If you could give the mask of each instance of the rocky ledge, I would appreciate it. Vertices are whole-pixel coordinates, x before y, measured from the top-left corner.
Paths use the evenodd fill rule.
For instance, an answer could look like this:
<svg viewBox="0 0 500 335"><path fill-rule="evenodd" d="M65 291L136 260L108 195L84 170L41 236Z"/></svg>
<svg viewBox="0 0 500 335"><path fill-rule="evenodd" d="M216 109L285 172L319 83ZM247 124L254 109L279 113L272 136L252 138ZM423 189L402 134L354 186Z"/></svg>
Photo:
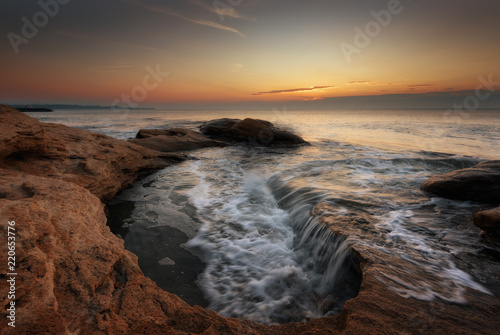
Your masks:
<svg viewBox="0 0 500 335"><path fill-rule="evenodd" d="M466 200L480 202L496 206L500 205L500 161L488 161L480 163L473 167L450 172L446 174L430 177L422 186L422 190L429 193L449 199ZM477 213L473 219L474 224L489 234L496 239L500 239L500 206L498 208Z"/></svg>
<svg viewBox="0 0 500 335"><path fill-rule="evenodd" d="M267 326L245 320L224 318L213 312L196 306L192 308L178 297L162 290L142 273L137 263L137 257L124 249L123 241L112 234L106 224L105 202L140 176L184 159L181 155L166 154L123 141L59 125L41 123L6 106L0 106L0 211L2 236L7 236L7 221L15 221L16 235L16 263L15 298L9 298L6 265L0 268L0 299L2 306L0 328L2 334L291 334L417 334L426 332L436 334L496 334L500 327L498 298L472 292L475 303L470 305L457 305L441 301L437 304L403 297L385 287L377 278L377 261L359 245L351 248L360 257L363 274L363 282L358 296L346 302L344 310L336 316L311 320L306 323L292 323L281 326ZM347 221L342 225L336 225L339 234L350 235L352 229L364 229L364 221ZM11 300L15 303L15 329L7 324ZM341 220L324 214L321 219L327 224ZM7 255L7 243L1 243L2 255Z"/></svg>
<svg viewBox="0 0 500 335"><path fill-rule="evenodd" d="M0 169L22 172L32 175L42 176L73 183L84 187L103 201L108 201L120 190L130 185L138 178L176 162L186 159L184 155L169 153L161 153L103 135L55 124L43 123L4 105L0 105Z"/></svg>

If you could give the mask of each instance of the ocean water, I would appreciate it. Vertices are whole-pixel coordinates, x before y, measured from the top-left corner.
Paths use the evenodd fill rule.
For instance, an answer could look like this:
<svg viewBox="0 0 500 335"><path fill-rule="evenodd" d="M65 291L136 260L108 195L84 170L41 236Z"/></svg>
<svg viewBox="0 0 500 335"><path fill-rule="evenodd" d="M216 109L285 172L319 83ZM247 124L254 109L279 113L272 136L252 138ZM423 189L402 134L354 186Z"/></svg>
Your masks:
<svg viewBox="0 0 500 335"><path fill-rule="evenodd" d="M429 197L418 188L430 176L472 166L484 160L498 159L500 139L500 111L480 111L451 117L446 111L405 110L401 111L183 111L139 110L122 113L105 110L62 110L51 113L30 113L42 121L60 123L125 139L133 137L140 128L197 127L204 121L222 117L240 118L251 117L265 119L300 134L313 145L290 149L238 146L202 149L189 153L192 159L153 174L119 195L115 203L132 203L119 231L127 248L137 253L145 273L168 289L195 303L203 304L225 316L246 318L265 323L281 323L304 320L338 313L346 300L355 296L361 280L358 265L349 252L349 246L356 245L372 256L377 265L377 279L399 294L429 301L439 298L453 303L467 303L465 293L468 289L492 295L499 288L492 275L500 262L485 255L498 255L500 250L482 238L470 218L477 210L488 207L483 204ZM350 227L348 236L337 236L318 221L320 215L338 218L338 225L345 224L342 218L362 216L358 227ZM312 210L320 203L328 204L327 210L318 214Z"/></svg>

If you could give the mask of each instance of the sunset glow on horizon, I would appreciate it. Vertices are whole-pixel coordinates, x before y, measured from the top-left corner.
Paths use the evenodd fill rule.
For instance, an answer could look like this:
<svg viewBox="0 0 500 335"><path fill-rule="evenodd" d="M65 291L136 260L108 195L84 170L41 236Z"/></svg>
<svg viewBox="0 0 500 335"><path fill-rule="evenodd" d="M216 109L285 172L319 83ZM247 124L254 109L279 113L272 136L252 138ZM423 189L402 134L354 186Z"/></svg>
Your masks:
<svg viewBox="0 0 500 335"><path fill-rule="evenodd" d="M0 99L6 103L97 103L108 105L121 96L139 94L136 87L148 85L147 94L140 102L145 106L167 106L171 104L196 103L310 101L336 97L396 94L409 94L474 90L478 84L478 77L491 75L500 82L499 2L494 0L468 1L395 1L317 1L279 0L204 1L200 0L174 1L146 0L81 1L43 0L39 1L3 1L2 6L2 24L4 36L0 50L4 79L0 84ZM164 75L157 81L147 68L158 70Z"/></svg>

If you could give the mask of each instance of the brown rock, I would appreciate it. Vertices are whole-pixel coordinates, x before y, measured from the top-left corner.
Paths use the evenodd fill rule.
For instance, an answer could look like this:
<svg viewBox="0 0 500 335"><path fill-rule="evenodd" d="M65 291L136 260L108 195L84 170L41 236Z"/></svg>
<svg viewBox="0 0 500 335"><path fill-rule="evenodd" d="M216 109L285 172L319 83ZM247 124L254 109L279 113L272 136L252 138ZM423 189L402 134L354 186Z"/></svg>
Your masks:
<svg viewBox="0 0 500 335"><path fill-rule="evenodd" d="M0 105L0 168L20 171L34 175L47 176L75 183L88 189L104 201L111 199L118 191L132 184L136 179L140 177L184 159L184 156L176 154L165 154L103 135L94 133L57 124L42 123L5 105Z"/></svg>
<svg viewBox="0 0 500 335"><path fill-rule="evenodd" d="M268 121L248 118L243 120L235 119L219 119L210 121L204 124L200 129L201 133L215 139L232 142L246 142L253 145L264 146L291 146L309 144L299 136L288 131L278 128Z"/></svg>
<svg viewBox="0 0 500 335"><path fill-rule="evenodd" d="M141 129L136 136L136 138L129 140L129 142L143 146L147 148L163 152L185 151L209 147L217 147L226 146L227 144L222 142L210 139L193 130L181 128L172 128L167 130L153 129Z"/></svg>
<svg viewBox="0 0 500 335"><path fill-rule="evenodd" d="M474 215L473 219L473 223L482 230L487 232L500 239L500 207L498 207L493 209L479 212Z"/></svg>
<svg viewBox="0 0 500 335"><path fill-rule="evenodd" d="M452 199L476 201L496 205L500 204L500 161L487 161L479 164L471 168L463 169L455 171L442 175L434 176L428 179L422 186L422 190L439 196Z"/></svg>

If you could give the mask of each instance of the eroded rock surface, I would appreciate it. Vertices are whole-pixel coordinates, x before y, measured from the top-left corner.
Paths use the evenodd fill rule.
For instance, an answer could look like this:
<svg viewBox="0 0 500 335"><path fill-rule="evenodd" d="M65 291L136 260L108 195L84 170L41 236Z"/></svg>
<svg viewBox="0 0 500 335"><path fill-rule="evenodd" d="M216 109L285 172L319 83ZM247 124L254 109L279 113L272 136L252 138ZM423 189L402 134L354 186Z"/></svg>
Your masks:
<svg viewBox="0 0 500 335"><path fill-rule="evenodd" d="M0 168L19 171L32 175L45 176L70 182L83 186L104 201L110 200L118 191L132 184L137 178L185 159L184 155L162 153L106 136L57 124L42 123L7 106L0 105Z"/></svg>

